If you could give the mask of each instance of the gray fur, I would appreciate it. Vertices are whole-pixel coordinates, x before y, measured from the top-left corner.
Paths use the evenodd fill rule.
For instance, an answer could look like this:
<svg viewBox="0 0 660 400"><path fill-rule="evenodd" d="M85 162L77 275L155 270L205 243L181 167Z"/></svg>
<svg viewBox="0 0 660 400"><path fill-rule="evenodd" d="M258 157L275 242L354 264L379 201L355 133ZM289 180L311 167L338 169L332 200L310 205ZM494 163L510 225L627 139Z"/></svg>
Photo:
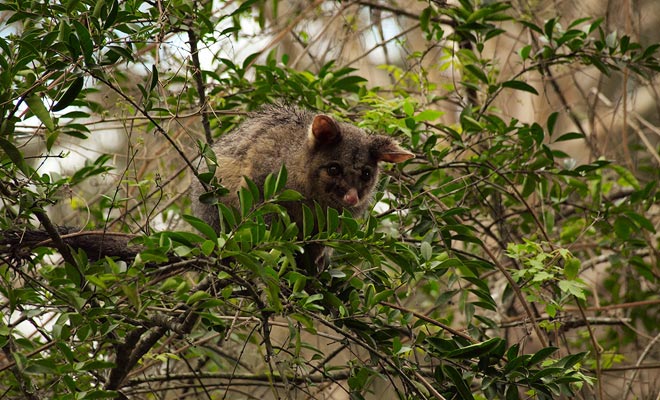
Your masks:
<svg viewBox="0 0 660 400"><path fill-rule="evenodd" d="M252 114L238 127L220 138L213 147L218 162L217 175L230 193L220 200L227 205L238 206L237 190L244 185L244 176L249 177L261 189L267 175L277 173L285 163L288 173L287 188L300 192L310 207L315 200L322 206L348 210L354 217L363 214L369 206L378 177L378 161L401 162L415 156L401 148L389 137L368 134L363 130L351 124L334 120L330 117L295 107L280 105L269 105ZM194 215L204 220L217 230L219 226L217 207L200 203L198 199L203 190L200 182L194 182L191 191ZM294 221L301 225L300 205L286 205ZM316 263L319 255L313 255Z"/></svg>

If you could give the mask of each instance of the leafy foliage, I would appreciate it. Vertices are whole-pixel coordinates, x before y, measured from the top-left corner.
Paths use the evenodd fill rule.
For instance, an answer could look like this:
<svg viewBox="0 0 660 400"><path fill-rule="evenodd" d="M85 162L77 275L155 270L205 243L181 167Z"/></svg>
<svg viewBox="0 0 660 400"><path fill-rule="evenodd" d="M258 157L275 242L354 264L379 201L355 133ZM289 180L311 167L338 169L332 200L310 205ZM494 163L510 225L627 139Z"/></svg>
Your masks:
<svg viewBox="0 0 660 400"><path fill-rule="evenodd" d="M633 366L632 349L654 345L658 318L658 151L639 127L639 141L623 141L624 153L604 151L603 140L595 121L602 109L589 99L573 105L580 92L557 76L570 70L598 75L607 82L634 77L638 86L650 84L658 72L657 43L646 46L607 28L604 19L579 18L571 21L521 12L505 3L462 0L452 7L421 2L409 11L404 4L318 2L298 8L290 20L280 19L280 1L225 2L84 0L59 3L9 0L0 5L6 24L0 37L0 299L2 303L0 377L4 397L31 399L289 397L328 398L334 390L352 398L519 399L602 398L655 391L636 378L617 394L604 388L603 372L618 362ZM270 175L262 188L249 181L239 193L240 208L217 207L223 228L218 232L190 214L184 175L204 182L209 190L201 199L211 204L227 192L212 174L220 166L207 143L233 128L250 111L272 101L285 101L349 119L367 129L395 136L418 157L386 172L372 212L357 220L341 210L304 207L302 228L293 223L281 203L300 200L300 194L286 188L287 170ZM348 62L343 52L317 49L339 15L349 38L361 29L359 12L368 13L382 29L382 15L414 28L374 46L385 54L378 83L358 62L369 58L370 49ZM296 255L309 243L332 247L335 256L329 268L317 275L296 266ZM139 251L130 260L82 250L75 239L86 235L105 245L128 236ZM96 231L63 234L57 227L72 222ZM26 245L26 234L44 228L50 238ZM272 32L267 45L251 43L252 31ZM57 170L49 162L74 160L81 153L85 162ZM518 111L511 104L544 104L545 112ZM399 63L386 58L394 42L404 57ZM624 109L627 117L644 126L644 116ZM121 150L113 150L108 138L119 132ZM614 308L626 311L615 319L606 313ZM208 67L200 61L200 53L213 59ZM197 172L204 161L211 173ZM303 48L287 46L286 36Z"/></svg>

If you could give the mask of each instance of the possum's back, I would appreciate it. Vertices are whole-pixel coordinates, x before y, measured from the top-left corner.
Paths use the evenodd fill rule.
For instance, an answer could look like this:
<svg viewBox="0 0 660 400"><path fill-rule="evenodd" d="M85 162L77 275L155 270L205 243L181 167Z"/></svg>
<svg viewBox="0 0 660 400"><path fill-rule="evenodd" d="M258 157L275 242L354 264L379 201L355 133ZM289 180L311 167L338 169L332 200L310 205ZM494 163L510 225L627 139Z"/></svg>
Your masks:
<svg viewBox="0 0 660 400"><path fill-rule="evenodd" d="M279 105L268 105L255 112L249 114L246 120L233 130L221 137L212 147L217 159L216 175L224 187L229 190L229 194L221 199L226 205L238 206L237 190L245 184L244 177L248 177L261 187L266 176L279 170L283 164L292 166L301 162L301 153L304 151L306 132L314 116L311 112L294 107ZM197 199L204 191L200 183L196 179L192 185L191 192L193 199L193 214L205 220L217 229L219 225L216 207L200 203Z"/></svg>
<svg viewBox="0 0 660 400"><path fill-rule="evenodd" d="M311 112L294 107L279 105L268 105L256 112L249 114L247 119L235 129L221 137L213 147L216 154L225 156L252 160L259 164L270 161L280 166L286 155L301 151L305 142L306 130L309 126L314 116Z"/></svg>

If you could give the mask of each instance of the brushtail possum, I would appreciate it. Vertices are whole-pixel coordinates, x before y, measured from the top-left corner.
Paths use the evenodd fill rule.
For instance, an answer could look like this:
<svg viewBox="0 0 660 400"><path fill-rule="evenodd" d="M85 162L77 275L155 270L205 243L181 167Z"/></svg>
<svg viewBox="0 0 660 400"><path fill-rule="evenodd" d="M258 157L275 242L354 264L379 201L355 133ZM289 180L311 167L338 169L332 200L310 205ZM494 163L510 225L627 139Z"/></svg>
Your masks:
<svg viewBox="0 0 660 400"><path fill-rule="evenodd" d="M238 207L238 189L245 184L244 177L250 178L261 189L268 174L276 174L284 163L288 172L287 188L297 191L304 196L303 203L313 208L316 201L322 207L348 210L354 217L363 214L369 206L378 177L378 162L398 163L413 158L414 154L401 148L392 138L379 135L370 135L356 126L336 120L329 116L294 107L281 105L271 105L251 114L239 127L220 138L212 148L216 155L218 165L216 175L221 179L221 183L230 193L219 200L227 205ZM219 214L216 206L201 203L198 198L204 191L200 183L195 180L192 190L193 214L219 230ZM306 268L319 270L325 267L327 255L321 245L307 245L304 254L298 261L304 263ZM302 232L302 215L300 203L284 205Z"/></svg>

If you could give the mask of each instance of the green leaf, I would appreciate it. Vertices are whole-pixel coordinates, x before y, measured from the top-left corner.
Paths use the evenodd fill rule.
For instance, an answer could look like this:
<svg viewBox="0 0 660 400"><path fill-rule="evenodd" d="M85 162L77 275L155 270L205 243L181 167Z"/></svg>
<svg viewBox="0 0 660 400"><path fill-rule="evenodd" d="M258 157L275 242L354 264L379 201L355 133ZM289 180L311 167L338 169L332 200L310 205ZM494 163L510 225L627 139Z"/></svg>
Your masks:
<svg viewBox="0 0 660 400"><path fill-rule="evenodd" d="M283 164L280 170L277 175L277 178L275 186L275 193L277 193L283 190L287 182L288 178L288 173L285 165Z"/></svg>
<svg viewBox="0 0 660 400"><path fill-rule="evenodd" d="M548 347L541 349L534 354L531 358L529 358L525 364L528 368L532 367L538 363L539 363L547 358L558 350L560 350L556 347Z"/></svg>
<svg viewBox="0 0 660 400"><path fill-rule="evenodd" d="M80 48L85 59L86 64L90 66L94 64L93 58L92 57L94 48L94 44L88 29L81 23L77 20L73 20L72 23L76 32L77 36L79 40Z"/></svg>
<svg viewBox="0 0 660 400"><path fill-rule="evenodd" d="M386 300L387 299L395 293L393 289L387 289L376 294L373 298L373 302L374 304L378 304L382 301Z"/></svg>
<svg viewBox="0 0 660 400"><path fill-rule="evenodd" d="M423 241L420 246L420 251L423 259L427 261L431 260L432 254L432 247L430 243L426 241Z"/></svg>
<svg viewBox="0 0 660 400"><path fill-rule="evenodd" d="M446 354L453 351L457 349L457 344L455 341L438 337L427 337L426 340L430 347L434 354L436 354L441 357L445 357Z"/></svg>
<svg viewBox="0 0 660 400"><path fill-rule="evenodd" d="M532 22L521 20L520 23L525 26L529 29L539 34L543 34L543 30L537 25L532 23Z"/></svg>
<svg viewBox="0 0 660 400"><path fill-rule="evenodd" d="M276 178L272 175L274 174L268 174L265 179L263 188L263 192L264 200L268 200L271 199L275 192L275 184L276 184L275 180Z"/></svg>
<svg viewBox="0 0 660 400"><path fill-rule="evenodd" d="M177 242L188 246L192 246L196 244L204 242L204 239L200 236L194 233L182 231L175 232L170 232L162 233L167 235L170 239Z"/></svg>
<svg viewBox="0 0 660 400"><path fill-rule="evenodd" d="M528 84L525 82L517 80L512 80L508 81L502 82L502 87L523 91L531 93L535 95L539 95L538 91L532 86Z"/></svg>
<svg viewBox="0 0 660 400"><path fill-rule="evenodd" d="M477 132L483 130L483 127L481 123L475 119L467 115L462 115L460 119L461 120L461 124L463 127L465 131L472 131Z"/></svg>
<svg viewBox="0 0 660 400"><path fill-rule="evenodd" d="M101 13L105 6L106 6L105 1L106 0L99 0L101 1L97 1L92 13L92 16L95 18L101 18Z"/></svg>
<svg viewBox="0 0 660 400"><path fill-rule="evenodd" d="M1 137L0 138L0 147L9 158L25 175L29 175L28 166L25 162L22 154L12 143Z"/></svg>
<svg viewBox="0 0 660 400"><path fill-rule="evenodd" d="M617 46L617 31L614 31L607 35L606 39L605 37L605 42L608 47L612 49L616 48Z"/></svg>
<svg viewBox="0 0 660 400"><path fill-rule="evenodd" d="M53 111L61 111L69 105L75 100L82 89L83 88L84 78L83 76L78 76L58 101L52 108Z"/></svg>
<svg viewBox="0 0 660 400"><path fill-rule="evenodd" d="M242 217L248 216L252 209L254 203L254 199L251 191L247 188L241 187L238 194L239 195L240 211Z"/></svg>
<svg viewBox="0 0 660 400"><path fill-rule="evenodd" d="M433 11L431 7L425 7L420 14L420 26L423 32L429 32L429 23L431 15L432 10Z"/></svg>
<svg viewBox="0 0 660 400"><path fill-rule="evenodd" d="M169 260L165 252L159 249L148 249L139 253L139 257L141 262L146 263L150 262L159 263L163 263Z"/></svg>
<svg viewBox="0 0 660 400"><path fill-rule="evenodd" d="M616 171L619 175L621 181L639 191L640 187L639 182L635 176L631 171L624 167L616 164L611 164L610 168Z"/></svg>
<svg viewBox="0 0 660 400"><path fill-rule="evenodd" d="M561 280L558 282L558 286L562 292L570 294L582 300L586 300L585 290L583 284L576 280Z"/></svg>
<svg viewBox="0 0 660 400"><path fill-rule="evenodd" d="M183 215L182 217L184 221L185 221L196 229L209 239L213 240L214 242L217 241L217 234L212 227L202 220L196 217L189 215Z"/></svg>
<svg viewBox="0 0 660 400"><path fill-rule="evenodd" d="M55 128L55 126L49 112L44 105L40 98L33 94L26 98L25 101L31 111L44 125L49 131L53 131Z"/></svg>
<svg viewBox="0 0 660 400"><path fill-rule="evenodd" d="M458 394L460 399L465 400L474 400L472 393L467 383L463 379L460 373L451 365L443 364L441 368L444 373L452 382L456 388Z"/></svg>
<svg viewBox="0 0 660 400"><path fill-rule="evenodd" d="M414 104L410 101L406 100L403 105L403 110L406 116L410 117L413 116L414 112Z"/></svg>
<svg viewBox="0 0 660 400"><path fill-rule="evenodd" d="M306 238L310 237L313 231L314 227L314 216L312 211L306 204L302 204L303 218L303 237Z"/></svg>
<svg viewBox="0 0 660 400"><path fill-rule="evenodd" d="M617 237L623 240L628 240L634 229L634 225L631 220L624 216L618 216L614 222L613 228L615 233Z"/></svg>
<svg viewBox="0 0 660 400"><path fill-rule="evenodd" d="M564 369L569 369L579 362L585 357L587 353L585 352L580 352L582 353L578 353L566 356L559 360L556 364L558 366Z"/></svg>
<svg viewBox="0 0 660 400"><path fill-rule="evenodd" d="M202 243L201 248L203 254L208 257L213 251L215 248L216 241L211 240L207 240Z"/></svg>
<svg viewBox="0 0 660 400"><path fill-rule="evenodd" d="M157 86L159 78L158 69L157 71L156 65L152 65L151 78L149 89L151 91Z"/></svg>
<svg viewBox="0 0 660 400"><path fill-rule="evenodd" d="M506 389L505 396L505 400L519 400L519 394L518 390L519 390L517 385L510 384L509 386L508 384Z"/></svg>
<svg viewBox="0 0 660 400"><path fill-rule="evenodd" d="M574 257L571 257L565 261L564 272L567 279L572 280L576 279L580 269L581 265L580 260Z"/></svg>
<svg viewBox="0 0 660 400"><path fill-rule="evenodd" d="M332 233L336 232L339 226L339 215L336 209L332 208L328 208L326 212L327 232Z"/></svg>
<svg viewBox="0 0 660 400"><path fill-rule="evenodd" d="M551 136L553 134L557 119L559 115L559 113L558 112L554 112L550 114L551 115L547 118L546 125L548 133Z"/></svg>
<svg viewBox="0 0 660 400"><path fill-rule="evenodd" d="M448 358L467 359L479 357L487 354L498 346L502 340L501 338L492 338L484 342L466 346L452 351L445 356Z"/></svg>
<svg viewBox="0 0 660 400"><path fill-rule="evenodd" d="M525 198L529 197L535 190L537 186L537 179L535 175L529 174L531 175L529 175L525 177L525 181L521 195Z"/></svg>
<svg viewBox="0 0 660 400"><path fill-rule="evenodd" d="M112 0L112 4L109 12L104 22L103 29L107 29L112 26L112 25L116 20L118 14L119 6L118 0Z"/></svg>
<svg viewBox="0 0 660 400"><path fill-rule="evenodd" d="M138 293L137 286L133 285L121 285L122 291L127 298L132 307L136 310L140 310L141 306L141 299Z"/></svg>
<svg viewBox="0 0 660 400"><path fill-rule="evenodd" d="M440 111L436 110L432 110L428 109L429 110L425 110L418 114L413 117L416 122L420 122L433 121L441 117L444 113Z"/></svg>
<svg viewBox="0 0 660 400"><path fill-rule="evenodd" d="M562 135L558 138L553 141L556 142L567 141L571 140L584 139L585 135L581 133L574 132L570 132Z"/></svg>
<svg viewBox="0 0 660 400"><path fill-rule="evenodd" d="M530 381L535 382L540 381L542 378L552 376L557 376L566 372L564 369L557 367L544 367L535 373L530 377Z"/></svg>
<svg viewBox="0 0 660 400"><path fill-rule="evenodd" d="M592 19L590 18L592 17L583 17L575 20L570 23L567 28L570 29L574 28L579 25Z"/></svg>
<svg viewBox="0 0 660 400"><path fill-rule="evenodd" d="M190 295L186 301L187 304L190 305L197 303L202 300L203 300L207 299L211 297L211 295L205 291L200 290Z"/></svg>
<svg viewBox="0 0 660 400"><path fill-rule="evenodd" d="M290 271L286 276L287 281L293 286L293 293L301 293L304 289L307 281L306 276L294 271Z"/></svg>
<svg viewBox="0 0 660 400"><path fill-rule="evenodd" d="M60 131L54 131L46 135L46 149L50 152L52 148L55 143L59 137Z"/></svg>
<svg viewBox="0 0 660 400"><path fill-rule="evenodd" d="M521 58L523 61L528 59L531 51L531 45L527 45L520 49L518 53Z"/></svg>
<svg viewBox="0 0 660 400"><path fill-rule="evenodd" d="M326 214L322 207L316 202L314 202L315 213L316 217L316 222L318 225L318 230L319 232L323 232L325 228L326 222Z"/></svg>
<svg viewBox="0 0 660 400"><path fill-rule="evenodd" d="M274 197L278 201L298 201L303 199L302 195L296 191L290 189L286 189Z"/></svg>
<svg viewBox="0 0 660 400"><path fill-rule="evenodd" d="M552 18L548 20L544 26L544 31L546 38L547 36L548 41L552 41L553 34L554 32L554 28L556 24L557 20L554 18Z"/></svg>
<svg viewBox="0 0 660 400"><path fill-rule="evenodd" d="M478 67L473 64L468 64L463 67L468 71L480 81L484 83L488 84L489 81L487 76L483 71L482 69Z"/></svg>
<svg viewBox="0 0 660 400"><path fill-rule="evenodd" d="M643 216L637 213L630 211L624 211L624 215L636 223L636 225L650 232L654 233L656 232L655 228L653 224L650 220Z"/></svg>
<svg viewBox="0 0 660 400"><path fill-rule="evenodd" d="M358 88L358 84L368 81L364 78L359 76L349 76L335 81L333 86L340 88L349 92L356 91Z"/></svg>
<svg viewBox="0 0 660 400"><path fill-rule="evenodd" d="M120 56L129 62L134 62L135 60L131 51L123 47L114 45L105 46L108 50L108 52L106 55L112 63L116 62Z"/></svg>

